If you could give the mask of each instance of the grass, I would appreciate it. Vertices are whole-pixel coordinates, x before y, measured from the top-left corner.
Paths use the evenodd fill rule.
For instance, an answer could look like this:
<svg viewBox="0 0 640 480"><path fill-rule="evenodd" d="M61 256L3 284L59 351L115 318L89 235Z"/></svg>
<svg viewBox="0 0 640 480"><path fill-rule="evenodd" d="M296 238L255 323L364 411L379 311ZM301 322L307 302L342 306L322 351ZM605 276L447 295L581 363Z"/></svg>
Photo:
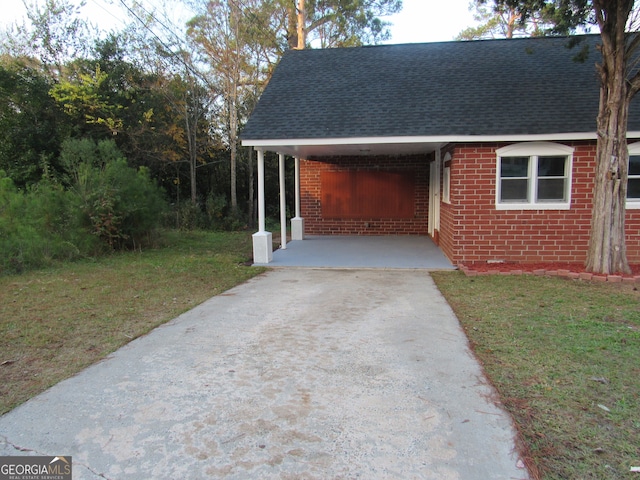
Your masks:
<svg viewBox="0 0 640 480"><path fill-rule="evenodd" d="M506 408L513 416L521 437L523 453L535 479L637 479L639 474L630 472L631 466L640 466L640 293L633 285L597 283L531 276L490 276L470 277L457 273L433 273L434 279L460 320L473 348Z"/></svg>
<svg viewBox="0 0 640 480"><path fill-rule="evenodd" d="M243 233L168 232L161 237L165 247L138 252L121 253L97 260L66 264L55 268L13 276L0 277L0 415L54 384L103 358L123 345L219 293L233 287L264 270L244 265L251 257L251 235Z"/></svg>

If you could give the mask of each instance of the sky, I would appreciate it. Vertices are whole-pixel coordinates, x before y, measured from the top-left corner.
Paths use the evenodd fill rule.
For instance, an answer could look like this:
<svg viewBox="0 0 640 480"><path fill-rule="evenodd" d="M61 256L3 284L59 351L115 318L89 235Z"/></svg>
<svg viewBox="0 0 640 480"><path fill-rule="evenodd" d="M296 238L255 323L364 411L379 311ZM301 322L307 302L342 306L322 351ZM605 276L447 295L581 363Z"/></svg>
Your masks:
<svg viewBox="0 0 640 480"><path fill-rule="evenodd" d="M403 0L403 9L400 13L387 19L394 24L392 29L393 37L389 43L415 43L445 41L453 40L456 35L466 28L474 24L473 16L469 9L470 0Z"/></svg>
<svg viewBox="0 0 640 480"><path fill-rule="evenodd" d="M392 28L392 38L388 43L413 43L447 41L453 40L456 35L465 28L473 24L472 13L467 9L471 0L448 0L444 2L440 0L403 0L404 7L401 13L385 19L394 24ZM86 0L86 4L81 13L94 24L104 30L120 29L124 26L126 15L118 0ZM0 27L4 27L23 17L25 10L22 0L10 0L3 5L3 14L0 20ZM143 4L152 6L156 0L142 0ZM38 0L26 0L29 4Z"/></svg>

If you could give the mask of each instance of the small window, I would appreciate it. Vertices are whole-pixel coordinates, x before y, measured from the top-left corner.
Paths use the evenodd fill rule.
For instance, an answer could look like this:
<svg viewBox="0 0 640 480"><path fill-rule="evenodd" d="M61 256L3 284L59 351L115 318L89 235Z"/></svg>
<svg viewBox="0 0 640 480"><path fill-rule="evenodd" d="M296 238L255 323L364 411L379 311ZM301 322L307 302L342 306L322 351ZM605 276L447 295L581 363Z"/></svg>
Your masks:
<svg viewBox="0 0 640 480"><path fill-rule="evenodd" d="M629 156L628 188L627 193L627 199L632 200L640 200L640 155Z"/></svg>
<svg viewBox="0 0 640 480"><path fill-rule="evenodd" d="M443 171L443 178L442 201L448 204L450 203L450 165L447 165L447 162L450 162L451 156L448 152L443 159L444 168Z"/></svg>
<svg viewBox="0 0 640 480"><path fill-rule="evenodd" d="M523 143L502 148L497 151L497 177L496 204L498 209L568 209L570 204L571 170L573 149L563 145L548 143Z"/></svg>
<svg viewBox="0 0 640 480"><path fill-rule="evenodd" d="M629 154L628 175L626 207L630 209L640 209L640 143L636 143L628 146Z"/></svg>

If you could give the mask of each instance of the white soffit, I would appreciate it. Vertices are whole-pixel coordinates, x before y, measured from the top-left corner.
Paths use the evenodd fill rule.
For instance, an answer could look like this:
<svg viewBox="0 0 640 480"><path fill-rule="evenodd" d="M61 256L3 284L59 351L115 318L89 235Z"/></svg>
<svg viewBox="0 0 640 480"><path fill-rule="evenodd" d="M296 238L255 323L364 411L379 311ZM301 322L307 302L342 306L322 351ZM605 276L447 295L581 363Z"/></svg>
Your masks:
<svg viewBox="0 0 640 480"><path fill-rule="evenodd" d="M276 139L258 140L246 139L242 141L242 146L251 146L258 150L271 151L303 158L348 155L407 155L429 153L450 143L510 142L545 141L565 141L594 140L598 138L595 132L581 132L575 133L528 135L472 135L408 137L381 137L306 139ZM640 138L640 132L627 132L627 138Z"/></svg>

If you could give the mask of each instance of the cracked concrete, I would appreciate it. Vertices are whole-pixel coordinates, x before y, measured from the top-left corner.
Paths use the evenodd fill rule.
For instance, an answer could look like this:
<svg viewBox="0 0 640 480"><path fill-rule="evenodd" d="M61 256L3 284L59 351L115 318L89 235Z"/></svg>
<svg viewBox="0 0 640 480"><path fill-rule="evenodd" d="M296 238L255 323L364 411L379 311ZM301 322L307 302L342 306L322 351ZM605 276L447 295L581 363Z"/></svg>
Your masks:
<svg viewBox="0 0 640 480"><path fill-rule="evenodd" d="M517 467L518 457L514 449L514 433L509 416L491 401L494 396L470 350L458 322L426 271L275 269L212 299L114 353L110 357L0 417L0 455L73 455L74 479L190 479L209 478L352 479L527 479L527 471Z"/></svg>

